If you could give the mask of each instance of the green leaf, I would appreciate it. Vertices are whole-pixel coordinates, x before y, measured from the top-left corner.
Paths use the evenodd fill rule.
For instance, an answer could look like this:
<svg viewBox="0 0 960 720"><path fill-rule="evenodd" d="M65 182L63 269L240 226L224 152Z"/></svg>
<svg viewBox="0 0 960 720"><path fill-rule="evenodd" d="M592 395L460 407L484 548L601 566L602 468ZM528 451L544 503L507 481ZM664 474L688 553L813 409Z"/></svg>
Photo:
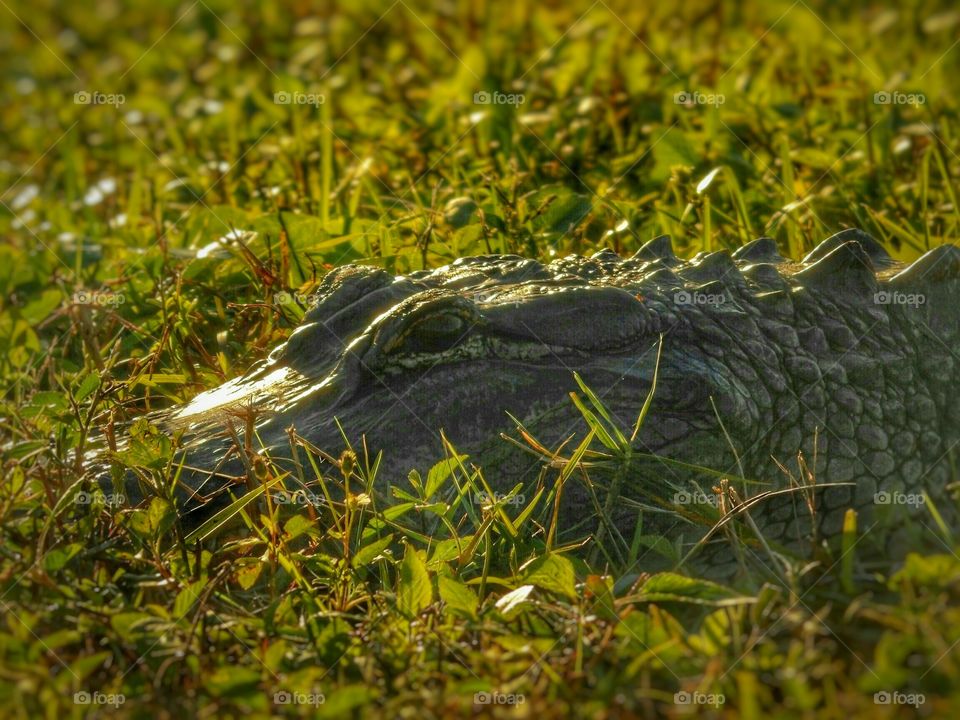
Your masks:
<svg viewBox="0 0 960 720"><path fill-rule="evenodd" d="M650 173L651 182L661 182L667 180L676 166L695 168L700 161L700 156L681 129L673 128L664 131L651 140L652 152L654 160L654 166Z"/></svg>
<svg viewBox="0 0 960 720"><path fill-rule="evenodd" d="M688 577L673 572L664 572L652 576L640 589L638 600L650 602L679 601L697 604L713 605L718 603L735 604L753 602L753 598L739 596L731 589L711 581Z"/></svg>
<svg viewBox="0 0 960 720"><path fill-rule="evenodd" d="M179 592L174 603L173 612L174 617L178 619L185 617L199 598L206 583L206 580L199 580L188 584Z"/></svg>
<svg viewBox="0 0 960 720"><path fill-rule="evenodd" d="M357 568L363 567L369 564L384 552L390 545L393 540L394 535L391 533L379 539L377 539L360 548L354 555L351 562L352 567Z"/></svg>
<svg viewBox="0 0 960 720"><path fill-rule="evenodd" d="M176 511L169 501L158 497L154 497L151 502L147 512L151 530L154 536L164 535L172 526L176 519Z"/></svg>
<svg viewBox="0 0 960 720"><path fill-rule="evenodd" d="M73 504L80 489L84 481L84 477L81 477L76 480L63 492L45 521L38 543L38 547L44 547L47 535L55 519L69 506Z"/></svg>
<svg viewBox="0 0 960 720"><path fill-rule="evenodd" d="M79 543L73 543L63 547L54 549L44 555L43 562L44 569L48 572L55 572L61 569L74 557L83 550L83 545Z"/></svg>
<svg viewBox="0 0 960 720"><path fill-rule="evenodd" d="M63 303L63 295L59 290L53 289L47 289L42 292L39 297L26 304L21 310L21 315L26 321L32 325L36 325L44 320L56 309Z"/></svg>
<svg viewBox="0 0 960 720"><path fill-rule="evenodd" d="M245 590L249 590L256 583L260 576L265 565L266 564L258 558L253 561L238 568L235 574L237 583Z"/></svg>
<svg viewBox="0 0 960 720"><path fill-rule="evenodd" d="M100 385L100 379L98 374L94 373L89 373L80 382L74 396L76 402L81 402L96 390Z"/></svg>
<svg viewBox="0 0 960 720"><path fill-rule="evenodd" d="M438 587L440 596L451 612L475 620L479 601L475 592L467 585L454 578L443 575L438 575Z"/></svg>
<svg viewBox="0 0 960 720"><path fill-rule="evenodd" d="M317 706L314 712L314 718L340 718L349 716L352 710L368 704L377 696L376 690L365 684L343 685L325 697L324 703Z"/></svg>
<svg viewBox="0 0 960 720"><path fill-rule="evenodd" d="M259 486L249 491L220 511L187 536L184 541L186 545L191 546L198 540L202 541L212 535L225 525L247 505L257 498L267 490L280 481L279 476L268 483Z"/></svg>
<svg viewBox="0 0 960 720"><path fill-rule="evenodd" d="M400 567L400 574L397 593L398 607L402 613L408 617L414 617L433 602L433 590L427 569L421 556L412 545L406 544L405 554Z"/></svg>
<svg viewBox="0 0 960 720"><path fill-rule="evenodd" d="M905 559L903 567L891 577L888 584L893 590L902 590L909 585L930 587L936 589L947 588L960 578L960 563L955 556L946 554L930 554L925 556L917 553L909 553Z"/></svg>
<svg viewBox="0 0 960 720"><path fill-rule="evenodd" d="M425 499L429 500L450 476L456 467L468 457L465 455L458 456L444 459L433 466L428 473L424 495Z"/></svg>
<svg viewBox="0 0 960 720"><path fill-rule="evenodd" d="M110 625L125 642L133 642L139 634L145 632L145 626L157 621L156 616L141 612L123 612L113 615L110 619Z"/></svg>
<svg viewBox="0 0 960 720"><path fill-rule="evenodd" d="M261 693L259 686L262 681L261 675L263 669L258 665L257 669L240 666L234 662L218 668L211 673L205 676L204 685L214 697L220 697L243 698L255 696Z"/></svg>
<svg viewBox="0 0 960 720"><path fill-rule="evenodd" d="M76 680L81 681L96 670L102 667L107 660L113 657L112 651L104 651L87 656L83 656L70 663L70 673ZM50 646L50 644L46 639L44 645Z"/></svg>
<svg viewBox="0 0 960 720"><path fill-rule="evenodd" d="M524 582L572 600L577 599L576 586L576 577L572 562L562 555L552 553L543 556L534 561L527 567L523 577Z"/></svg>
<svg viewBox="0 0 960 720"><path fill-rule="evenodd" d="M572 231L583 221L593 208L591 196L575 194L568 194L553 202L543 216L543 222L549 232L566 234Z"/></svg>
<svg viewBox="0 0 960 720"><path fill-rule="evenodd" d="M284 540L289 541L294 539L304 534L316 530L315 525L308 517L301 515L296 515L287 520L284 526Z"/></svg>

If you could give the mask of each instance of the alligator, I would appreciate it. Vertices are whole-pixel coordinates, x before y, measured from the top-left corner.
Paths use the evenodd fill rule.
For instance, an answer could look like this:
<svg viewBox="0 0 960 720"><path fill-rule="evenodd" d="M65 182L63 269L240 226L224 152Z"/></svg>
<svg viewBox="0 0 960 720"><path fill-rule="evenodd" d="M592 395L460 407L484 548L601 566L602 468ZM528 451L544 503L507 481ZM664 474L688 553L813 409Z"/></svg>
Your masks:
<svg viewBox="0 0 960 720"><path fill-rule="evenodd" d="M604 405L612 422L629 431L649 395L653 400L631 448L651 462L638 463L610 498L616 529L629 539L645 507L645 530L675 536L692 523L682 513L658 512L649 497L677 500L662 488L688 488L685 497L713 497L719 476L754 481L759 489L796 488L752 507L750 517L759 533L776 541L840 533L847 507L869 515L877 503L903 496L942 498L956 475L953 452L960 440L960 404L951 394L960 387L960 246L936 246L910 264L894 261L879 242L858 228L835 233L798 262L783 257L773 239L761 237L733 251L702 252L689 260L677 259L668 235L650 240L629 258L608 250L542 262L514 255L467 256L441 268L396 276L381 268L361 265L338 266L323 278L301 323L284 343L243 376L202 394L166 415L167 427L188 429L183 484L208 499L250 474L236 443L247 444L290 468L290 427L316 447L334 452L351 433L384 452L377 483L405 483L410 469L426 470L446 455L440 432L475 464L497 492L556 481L556 465L503 440L502 433L516 438L518 426L548 449L585 434L584 418L569 396L580 391L575 373ZM586 481L567 482L560 525L579 526L593 513ZM808 482L823 486L814 493L814 526L797 497ZM238 439L255 428L255 441ZM230 417L235 431L222 432ZM715 470L706 477L694 468Z"/></svg>

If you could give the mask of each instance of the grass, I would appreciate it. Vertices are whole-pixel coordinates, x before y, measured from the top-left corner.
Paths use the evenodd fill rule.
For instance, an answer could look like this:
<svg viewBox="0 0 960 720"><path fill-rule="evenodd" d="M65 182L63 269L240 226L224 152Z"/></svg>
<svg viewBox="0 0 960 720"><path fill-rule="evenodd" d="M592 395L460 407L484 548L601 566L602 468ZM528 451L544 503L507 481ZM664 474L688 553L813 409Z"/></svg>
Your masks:
<svg viewBox="0 0 960 720"><path fill-rule="evenodd" d="M683 564L668 573L645 574L646 557L684 558L662 538L602 531L586 549L558 541L553 509L566 483L601 483L634 462L625 437L581 387L582 430L538 486L498 495L452 453L388 496L376 489L376 438L349 427L344 448L310 448L292 436L302 465L297 496L264 489L274 477L269 465L250 467L260 495L199 530L181 527L173 503L176 441L137 419L235 377L286 337L304 312L305 298L330 267L359 260L402 273L477 253L514 252L542 258L609 247L628 254L652 236L669 232L681 254L735 247L766 233L794 258L840 227L861 226L903 261L957 237L958 101L954 46L960 15L945 2L866 7L856 3L571 3L549 8L533 2L350 3L319 13L300 3L159 2L101 2L96 13L78 5L13 2L0 6L0 235L0 359L3 478L0 493L0 700L10 717L145 716L617 717L706 715L752 717L942 716L957 705L960 564L951 532L924 507L914 514L913 554L902 564L886 563L882 529L848 516L839 551L818 547L767 572L750 571L732 587L712 583ZM86 448L132 431L134 442L116 462L137 469L157 490L137 509L96 491ZM735 551L749 558L758 547L741 524L726 530Z"/></svg>

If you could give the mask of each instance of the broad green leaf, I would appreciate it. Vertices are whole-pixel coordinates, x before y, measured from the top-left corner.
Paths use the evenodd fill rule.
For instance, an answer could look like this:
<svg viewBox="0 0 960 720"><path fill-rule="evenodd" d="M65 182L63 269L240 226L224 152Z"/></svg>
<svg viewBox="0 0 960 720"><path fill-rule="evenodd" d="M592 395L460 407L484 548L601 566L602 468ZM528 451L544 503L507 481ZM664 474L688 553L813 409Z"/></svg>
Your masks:
<svg viewBox="0 0 960 720"><path fill-rule="evenodd" d="M287 520L284 526L284 539L288 541L292 540L304 534L315 530L315 523L303 515L296 515Z"/></svg>
<svg viewBox="0 0 960 720"><path fill-rule="evenodd" d="M157 536L165 534L170 528L176 520L176 512L173 506L166 500L162 498L156 497L152 499L148 509L148 515L151 531Z"/></svg>
<svg viewBox="0 0 960 720"><path fill-rule="evenodd" d="M655 137L651 139L652 153L654 160L654 166L650 172L650 179L654 182L661 182L667 180L675 167L695 167L701 162L701 156L680 127L666 129Z"/></svg>
<svg viewBox="0 0 960 720"><path fill-rule="evenodd" d="M47 553L43 559L43 563L44 569L48 572L55 572L61 569L74 557L83 550L83 545L79 543L72 543L63 547L56 548Z"/></svg>
<svg viewBox="0 0 960 720"><path fill-rule="evenodd" d="M78 403L81 402L94 392L100 385L100 379L98 373L89 373L80 382L74 394L74 398Z"/></svg>
<svg viewBox="0 0 960 720"><path fill-rule="evenodd" d="M539 558L527 566L523 578L524 582L572 600L577 599L575 571L572 562L564 556L554 553L550 553Z"/></svg>
<svg viewBox="0 0 960 720"><path fill-rule="evenodd" d="M145 632L145 626L158 621L155 616L142 612L121 612L114 615L110 618L110 626L127 642L133 642L140 633Z"/></svg>
<svg viewBox="0 0 960 720"><path fill-rule="evenodd" d="M400 566L400 570L397 594L397 601L400 611L408 617L413 617L433 602L433 590L427 569L419 552L410 544L406 544L405 554Z"/></svg>
<svg viewBox="0 0 960 720"><path fill-rule="evenodd" d="M315 711L311 714L316 718L340 718L352 716L351 711L366 705L376 698L377 694L375 689L365 684L343 685L329 694L325 694L324 702L316 707Z"/></svg>
<svg viewBox="0 0 960 720"><path fill-rule="evenodd" d="M263 561L256 559L255 561L243 565L236 571L235 576L237 583L245 590L249 590L256 583L260 576L265 565Z"/></svg>
<svg viewBox="0 0 960 720"><path fill-rule="evenodd" d="M20 311L23 318L32 325L36 325L44 320L56 309L63 303L63 295L58 289L46 289L35 299L25 305Z"/></svg>
<svg viewBox="0 0 960 720"><path fill-rule="evenodd" d="M478 597L470 587L454 578L439 574L438 579L439 594L441 598L452 612L472 619L476 618L476 613L479 603Z"/></svg>
<svg viewBox="0 0 960 720"><path fill-rule="evenodd" d="M175 618L181 619L187 615L200 596L206 583L205 579L188 583L178 594L174 603L173 614Z"/></svg>
<svg viewBox="0 0 960 720"><path fill-rule="evenodd" d="M352 567L357 568L364 567L372 562L388 548L392 542L394 535L391 533L379 539L374 540L361 548L354 553L351 563Z"/></svg>
<svg viewBox="0 0 960 720"><path fill-rule="evenodd" d="M427 500L431 499L433 496L448 479L456 467L468 457L465 454L460 456L444 459L433 466L428 473L424 494Z"/></svg>
<svg viewBox="0 0 960 720"><path fill-rule="evenodd" d="M753 598L742 597L731 589L707 580L693 578L670 572L664 572L652 576L641 588L638 595L638 600L652 602L679 601L700 604L715 604L719 602L731 602L735 604L753 602Z"/></svg>
<svg viewBox="0 0 960 720"><path fill-rule="evenodd" d="M113 656L113 653L109 651L104 651L87 656L83 656L70 663L70 675L79 681L87 677L93 672L104 665L107 660ZM48 638L45 638L44 644L52 649Z"/></svg>

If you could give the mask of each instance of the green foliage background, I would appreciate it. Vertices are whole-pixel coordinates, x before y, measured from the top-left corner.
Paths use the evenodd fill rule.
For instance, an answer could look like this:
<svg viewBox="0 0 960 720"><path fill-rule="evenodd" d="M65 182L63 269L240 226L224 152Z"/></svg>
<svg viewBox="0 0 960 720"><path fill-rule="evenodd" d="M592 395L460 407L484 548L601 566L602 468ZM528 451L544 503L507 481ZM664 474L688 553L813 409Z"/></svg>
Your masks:
<svg viewBox="0 0 960 720"><path fill-rule="evenodd" d="M548 544L534 528L546 506L485 509L463 503L471 475L443 463L403 497L375 497L370 458L334 463L334 478L372 491L320 512L270 506L196 546L174 541L175 513L161 491L145 509L116 508L95 495L84 453L92 437L234 377L285 337L304 311L304 298L329 268L349 262L374 263L397 273L444 264L462 255L511 252L544 258L608 247L627 254L654 235L670 233L680 254L728 248L768 234L794 259L843 226L861 226L905 261L957 236L959 13L948 3L689 2L350 2L8 2L0 3L0 449L0 704L9 716L325 715L682 716L675 692L702 693L726 701L696 711L720 716L911 715L913 706L874 704L873 692L924 694L919 712L935 716L956 702L959 562L953 537L926 517L913 556L903 569L865 561L871 539L780 576L747 578L735 591L682 575L642 576L642 563L589 562ZM139 424L137 453L124 461L170 480L170 442ZM117 708L74 702L78 691L126 697ZM474 692L524 696L520 705L477 705ZM277 691L324 699L318 706L276 702ZM475 103L482 94L523 103ZM314 104L278 103L279 92Z"/></svg>

